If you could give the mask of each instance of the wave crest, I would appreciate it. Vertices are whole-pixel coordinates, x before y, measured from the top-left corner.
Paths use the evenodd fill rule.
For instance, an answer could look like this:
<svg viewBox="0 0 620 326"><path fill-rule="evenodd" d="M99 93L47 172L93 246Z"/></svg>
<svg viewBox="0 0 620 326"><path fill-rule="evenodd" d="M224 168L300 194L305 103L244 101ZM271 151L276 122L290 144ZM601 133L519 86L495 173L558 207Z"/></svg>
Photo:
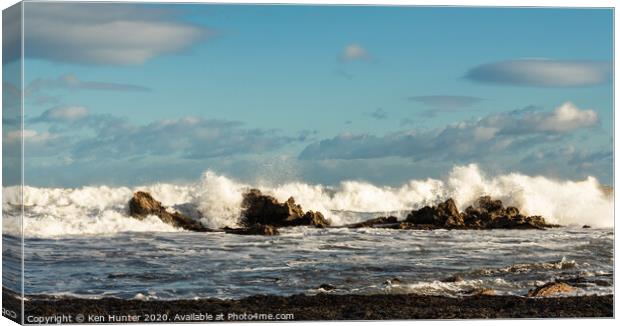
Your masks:
<svg viewBox="0 0 620 326"><path fill-rule="evenodd" d="M528 215L542 215L551 223L566 225L578 225L587 224L599 227L613 226L613 196L605 192L599 182L591 176L581 181L561 181L539 176L529 176L517 173L489 177L483 174L476 164L455 166L445 179L410 180L399 187L380 186L361 181L345 181L334 187L296 182L281 184L262 183L254 186L282 201L291 196L306 210L320 211L335 225L357 222L381 214L390 214L404 217L408 211L453 197L461 210L470 205L481 195L490 195L503 201L508 205L515 206ZM161 183L138 187L85 187L73 189L24 187L24 203L25 207L24 230L26 237L56 237L61 236L112 233L128 231L178 231L155 218L138 221L127 216L127 202L136 190L148 191L165 205L193 216L209 227L237 226L240 220L242 195L251 186L207 170L198 182L184 185ZM3 192L4 232L17 235L21 228L19 217L19 187L4 187Z"/></svg>

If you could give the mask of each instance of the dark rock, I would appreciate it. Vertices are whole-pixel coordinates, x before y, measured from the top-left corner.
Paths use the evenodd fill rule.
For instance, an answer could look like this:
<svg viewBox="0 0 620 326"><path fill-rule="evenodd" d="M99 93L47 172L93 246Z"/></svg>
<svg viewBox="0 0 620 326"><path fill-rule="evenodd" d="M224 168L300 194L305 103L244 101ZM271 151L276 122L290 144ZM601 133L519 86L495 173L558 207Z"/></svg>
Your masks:
<svg viewBox="0 0 620 326"><path fill-rule="evenodd" d="M572 286L579 287L585 287L590 286L594 284L598 286L609 286L613 285L609 282L605 280L597 279L590 279L581 276L577 276L573 277L563 278L556 281L566 283Z"/></svg>
<svg viewBox="0 0 620 326"><path fill-rule="evenodd" d="M129 212L132 217L142 220L149 215L154 215L159 217L162 221L175 227L181 228L192 231L205 232L211 230L203 226L200 222L196 221L189 217L177 212L172 213L168 212L164 206L160 202L156 200L147 192L138 191L133 196L129 202Z"/></svg>
<svg viewBox="0 0 620 326"><path fill-rule="evenodd" d="M594 280L591 282L598 286L601 286L608 287L613 285L609 282L604 280Z"/></svg>
<svg viewBox="0 0 620 326"><path fill-rule="evenodd" d="M321 284L318 288L318 289L326 291L331 291L336 289L336 287L330 284Z"/></svg>
<svg viewBox="0 0 620 326"><path fill-rule="evenodd" d="M489 213L491 213L498 212L503 210L503 203L499 200L494 200L489 196L481 196L477 201L477 206L481 209Z"/></svg>
<svg viewBox="0 0 620 326"><path fill-rule="evenodd" d="M383 285L396 285L396 286L401 284L403 282L400 279L395 277L396 278L389 279L384 282L383 281Z"/></svg>
<svg viewBox="0 0 620 326"><path fill-rule="evenodd" d="M583 225L582 228L587 229L591 228L591 226L589 225Z"/></svg>
<svg viewBox="0 0 620 326"><path fill-rule="evenodd" d="M543 229L547 227L555 227L556 225L547 224L545 220L540 216L523 216L516 207L504 207L500 200L494 200L489 196L482 196L476 202L474 206L467 207L463 213L459 212L453 199L449 199L435 206L425 206L408 214L406 222L416 226L402 225L399 228L412 229L417 229L421 226L433 228L460 229Z"/></svg>
<svg viewBox="0 0 620 326"><path fill-rule="evenodd" d="M244 228L225 228L224 231L228 233L243 235L259 235L272 236L280 234L276 227L269 225L255 224L251 226Z"/></svg>
<svg viewBox="0 0 620 326"><path fill-rule="evenodd" d="M377 227L383 227L391 229L410 230L432 230L438 228L431 224L416 224L408 222L398 222L400 223L382 225L374 226Z"/></svg>
<svg viewBox="0 0 620 326"><path fill-rule="evenodd" d="M325 218L320 212L308 211L300 218L293 220L290 225L313 225L320 228L324 227L329 226L329 222Z"/></svg>
<svg viewBox="0 0 620 326"><path fill-rule="evenodd" d="M436 206L425 206L418 210L411 212L407 217L406 221L416 224L424 224L443 225L450 219L458 221L458 220L462 219L453 199L450 198L444 202L439 204Z"/></svg>
<svg viewBox="0 0 620 326"><path fill-rule="evenodd" d="M358 223L346 225L346 227L351 228L359 228L372 227L376 225L391 224L399 223L398 222L397 218L393 216L385 217L381 216L373 219L368 220Z"/></svg>
<svg viewBox="0 0 620 326"><path fill-rule="evenodd" d="M441 282L453 283L456 282L463 282L464 280L462 276L458 275L454 275L454 276L449 277L445 279L441 280Z"/></svg>
<svg viewBox="0 0 620 326"><path fill-rule="evenodd" d="M304 213L301 206L297 205L293 197L290 197L285 203L279 203L275 197L264 195L257 189L252 189L244 194L242 204L243 214L242 224L245 226L251 226L257 224L269 225L281 227L286 226L311 225L319 227L329 226L328 222L320 212L309 211Z"/></svg>
<svg viewBox="0 0 620 326"><path fill-rule="evenodd" d="M553 296L557 294L565 293L569 293L575 291L574 287L563 282L550 282L529 291L527 295L529 297L546 297Z"/></svg>

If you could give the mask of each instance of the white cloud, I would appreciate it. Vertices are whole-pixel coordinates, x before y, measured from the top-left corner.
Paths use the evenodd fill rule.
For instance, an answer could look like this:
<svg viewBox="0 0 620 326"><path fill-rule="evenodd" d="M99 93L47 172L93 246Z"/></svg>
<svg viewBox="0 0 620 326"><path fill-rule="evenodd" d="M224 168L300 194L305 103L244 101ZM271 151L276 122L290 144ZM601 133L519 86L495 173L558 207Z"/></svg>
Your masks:
<svg viewBox="0 0 620 326"><path fill-rule="evenodd" d="M86 3L45 3L38 2L27 4L25 12L25 44L27 56L55 61L88 64L119 64L124 65L141 64L154 57L162 54L175 53L185 50L193 44L209 35L209 31L196 25L175 21L169 11L130 4Z"/></svg>
<svg viewBox="0 0 620 326"><path fill-rule="evenodd" d="M343 61L368 60L372 60L372 57L368 51L359 44L348 44L343 50L339 58Z"/></svg>
<svg viewBox="0 0 620 326"><path fill-rule="evenodd" d="M523 122L535 125L538 130L554 132L564 132L580 128L595 126L599 121L597 112L590 110L581 110L573 104L568 101L549 114L533 114Z"/></svg>
<svg viewBox="0 0 620 326"><path fill-rule="evenodd" d="M57 138L57 136L51 133L47 132L39 132L35 130L28 129L24 129L23 132L19 130L17 131L11 131L4 135L3 139L5 144L20 144L22 137L25 143L44 143L48 141L53 140Z"/></svg>
<svg viewBox="0 0 620 326"><path fill-rule="evenodd" d="M473 68L466 73L466 78L477 82L525 86L564 87L584 86L601 84L609 82L611 78L611 66L610 62L578 60L527 59L518 59L485 64Z"/></svg>

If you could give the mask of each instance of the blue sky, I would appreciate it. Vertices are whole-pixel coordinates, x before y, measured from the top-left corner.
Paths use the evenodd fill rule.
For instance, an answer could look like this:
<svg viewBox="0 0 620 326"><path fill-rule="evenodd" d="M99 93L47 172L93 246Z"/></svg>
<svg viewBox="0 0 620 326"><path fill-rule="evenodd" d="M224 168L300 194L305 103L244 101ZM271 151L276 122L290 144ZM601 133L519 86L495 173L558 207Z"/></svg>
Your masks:
<svg viewBox="0 0 620 326"><path fill-rule="evenodd" d="M280 180L296 179L331 184L347 179L362 179L383 184L400 184L411 178L442 177L454 164L477 163L490 173L517 171L529 174L568 179L580 179L590 175L611 184L612 172L612 10L599 9L559 9L192 5L71 4L27 3L25 8L26 160L26 183L47 186L78 186L88 184L137 184L157 181L194 180L207 168L248 181L264 178Z"/></svg>

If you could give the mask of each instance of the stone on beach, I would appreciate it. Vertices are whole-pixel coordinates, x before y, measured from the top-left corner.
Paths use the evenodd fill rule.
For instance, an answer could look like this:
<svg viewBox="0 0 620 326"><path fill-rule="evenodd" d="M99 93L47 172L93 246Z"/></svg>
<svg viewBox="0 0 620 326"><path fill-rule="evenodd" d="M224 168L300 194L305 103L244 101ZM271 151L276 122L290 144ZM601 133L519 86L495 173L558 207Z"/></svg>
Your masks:
<svg viewBox="0 0 620 326"><path fill-rule="evenodd" d="M568 293L575 291L575 287L563 282L550 282L529 291L527 295L529 297L547 297L557 295L557 294Z"/></svg>

